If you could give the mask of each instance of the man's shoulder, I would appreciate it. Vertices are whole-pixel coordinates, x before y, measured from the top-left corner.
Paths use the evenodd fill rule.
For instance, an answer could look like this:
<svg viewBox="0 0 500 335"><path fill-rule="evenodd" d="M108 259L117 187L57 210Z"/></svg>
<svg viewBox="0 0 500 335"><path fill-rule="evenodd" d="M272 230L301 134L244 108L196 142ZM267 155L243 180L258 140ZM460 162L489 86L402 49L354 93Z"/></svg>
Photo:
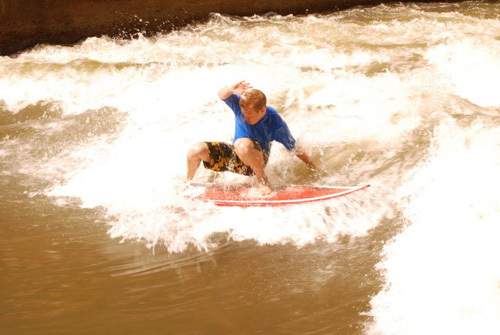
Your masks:
<svg viewBox="0 0 500 335"><path fill-rule="evenodd" d="M273 123L275 125L280 125L284 123L284 121L277 111L274 108L267 106L266 116L269 122Z"/></svg>
<svg viewBox="0 0 500 335"><path fill-rule="evenodd" d="M279 114L274 108L270 106L266 106L267 112L268 112L274 115L279 115Z"/></svg>
<svg viewBox="0 0 500 335"><path fill-rule="evenodd" d="M235 113L239 113L240 111L239 103L240 97L235 94L231 94L228 98L221 100L228 105Z"/></svg>

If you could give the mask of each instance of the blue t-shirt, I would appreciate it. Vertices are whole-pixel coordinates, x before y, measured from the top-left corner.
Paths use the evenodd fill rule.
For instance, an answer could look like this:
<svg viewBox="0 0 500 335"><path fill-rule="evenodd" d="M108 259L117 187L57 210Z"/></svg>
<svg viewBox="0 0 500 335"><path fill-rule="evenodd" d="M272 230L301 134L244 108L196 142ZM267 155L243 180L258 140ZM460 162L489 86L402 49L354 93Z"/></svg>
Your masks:
<svg viewBox="0 0 500 335"><path fill-rule="evenodd" d="M270 153L271 145L272 140L282 143L287 150L294 150L296 142L284 120L280 116L276 110L268 106L266 108L266 114L256 124L252 125L246 122L240 108L239 103L240 98L237 95L233 94L223 101L232 109L235 115L235 134L233 143L240 138L249 138L258 142L263 150L268 154Z"/></svg>

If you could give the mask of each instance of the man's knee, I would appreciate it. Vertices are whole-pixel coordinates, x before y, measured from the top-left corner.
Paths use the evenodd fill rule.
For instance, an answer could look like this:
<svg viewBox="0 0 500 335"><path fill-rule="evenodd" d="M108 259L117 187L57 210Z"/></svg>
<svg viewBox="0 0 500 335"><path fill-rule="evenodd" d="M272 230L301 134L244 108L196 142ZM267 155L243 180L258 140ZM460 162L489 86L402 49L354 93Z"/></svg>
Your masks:
<svg viewBox="0 0 500 335"><path fill-rule="evenodd" d="M236 140L234 144L234 148L236 153L239 157L246 156L250 154L255 154L257 150L255 148L253 141L247 138L241 138L237 140Z"/></svg>
<svg viewBox="0 0 500 335"><path fill-rule="evenodd" d="M204 142L200 142L198 143L197 143L192 146L191 147L188 152L188 159L192 159L196 158L205 161L209 161L209 150L207 144Z"/></svg>

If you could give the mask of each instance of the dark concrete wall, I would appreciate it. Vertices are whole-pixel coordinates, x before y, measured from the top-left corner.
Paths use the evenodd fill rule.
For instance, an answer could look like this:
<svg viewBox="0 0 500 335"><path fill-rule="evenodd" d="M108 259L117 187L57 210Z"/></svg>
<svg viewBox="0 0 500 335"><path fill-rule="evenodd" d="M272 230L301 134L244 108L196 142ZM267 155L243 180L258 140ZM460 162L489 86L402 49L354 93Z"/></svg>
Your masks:
<svg viewBox="0 0 500 335"><path fill-rule="evenodd" d="M383 0L242 0L0 0L0 55L9 55L41 43L48 44L73 44L87 37L104 35L113 36L140 31L150 33L165 31L207 18L210 13L220 13L240 16L273 12L280 14L301 14L341 9L356 5L378 4Z"/></svg>

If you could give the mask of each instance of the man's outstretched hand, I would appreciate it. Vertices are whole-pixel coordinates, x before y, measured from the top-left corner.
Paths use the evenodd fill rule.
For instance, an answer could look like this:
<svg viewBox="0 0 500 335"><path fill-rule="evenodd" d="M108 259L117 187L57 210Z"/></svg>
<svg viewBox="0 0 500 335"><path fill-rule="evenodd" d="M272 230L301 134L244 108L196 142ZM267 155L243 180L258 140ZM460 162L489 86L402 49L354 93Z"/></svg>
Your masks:
<svg viewBox="0 0 500 335"><path fill-rule="evenodd" d="M224 87L220 90L218 94L220 99L224 100L228 98L233 94L235 94L241 97L246 90L252 89L251 85L245 81L241 81L233 85Z"/></svg>
<svg viewBox="0 0 500 335"><path fill-rule="evenodd" d="M242 96L245 91L253 88L252 87L249 83L248 83L245 81L240 81L232 86L233 93L239 96Z"/></svg>

